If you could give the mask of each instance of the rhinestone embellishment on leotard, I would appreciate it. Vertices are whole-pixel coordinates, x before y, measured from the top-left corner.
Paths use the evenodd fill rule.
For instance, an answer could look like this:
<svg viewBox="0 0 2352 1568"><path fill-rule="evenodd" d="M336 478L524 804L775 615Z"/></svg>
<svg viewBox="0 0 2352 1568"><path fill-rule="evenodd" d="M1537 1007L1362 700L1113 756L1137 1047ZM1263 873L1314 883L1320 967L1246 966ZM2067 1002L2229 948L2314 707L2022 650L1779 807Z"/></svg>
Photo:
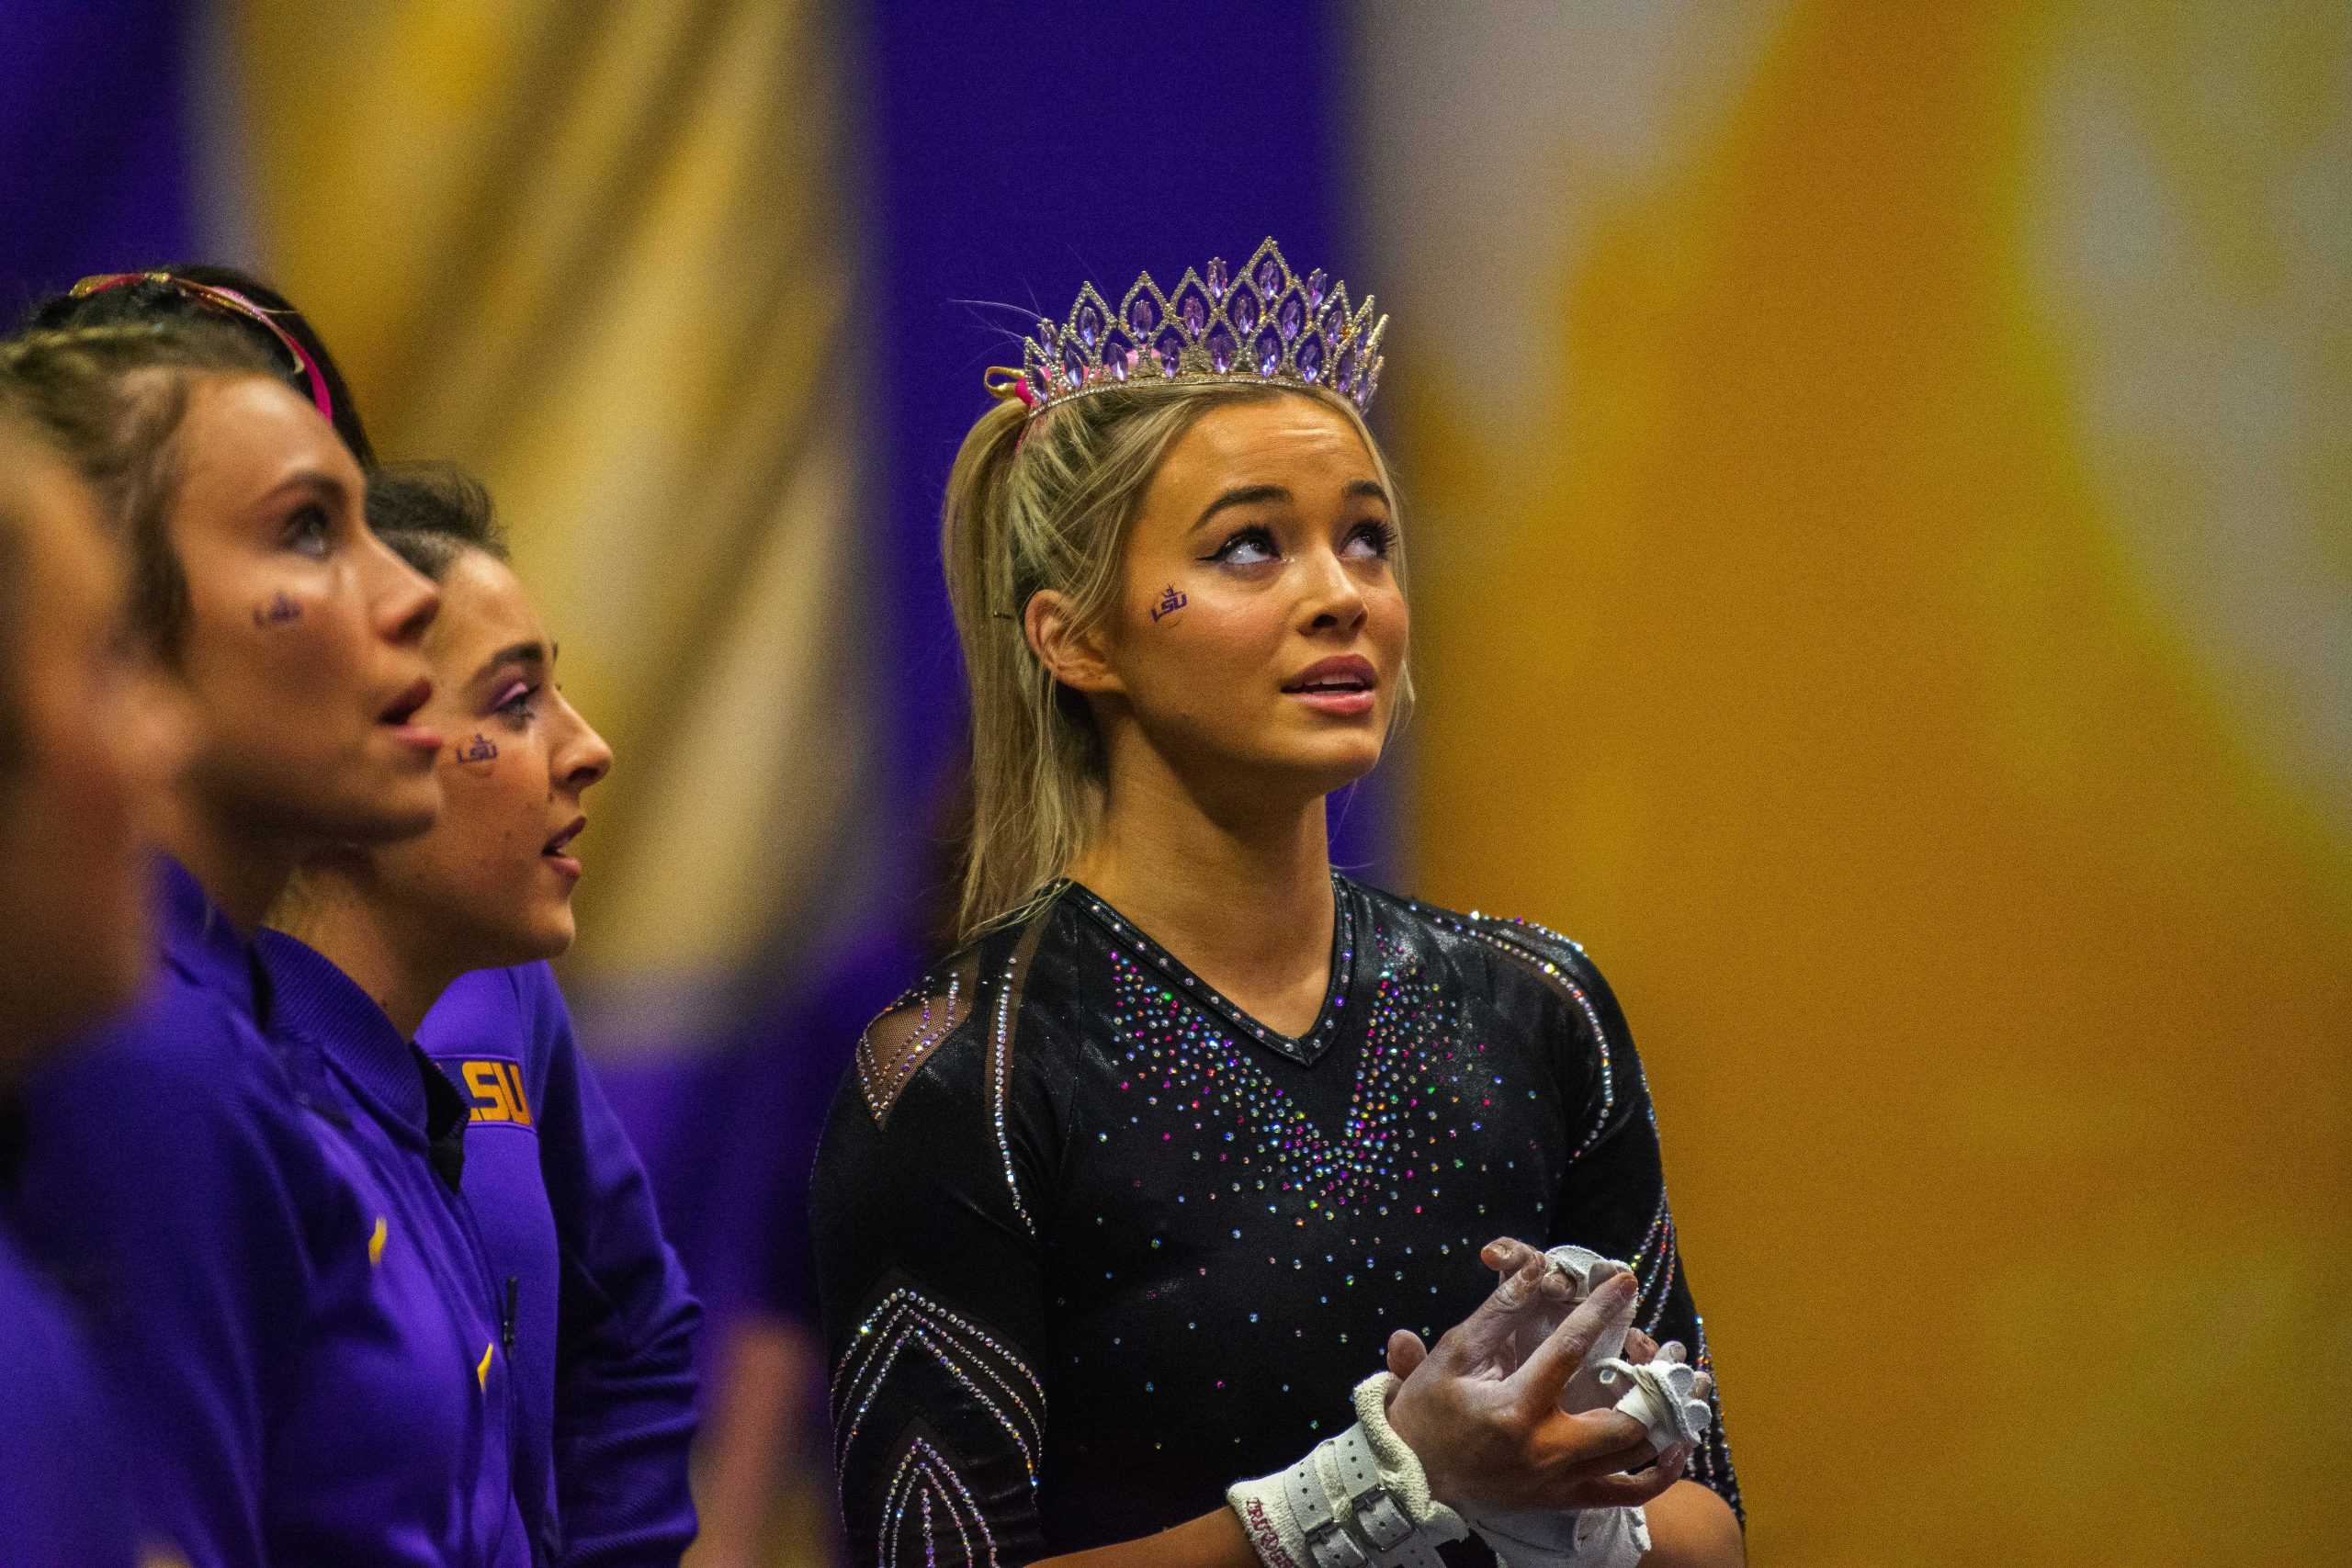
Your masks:
<svg viewBox="0 0 2352 1568"><path fill-rule="evenodd" d="M1607 1128L1614 1110L1615 1089L1610 1037L1587 990L1535 946L1514 933L1512 927L1525 926L1582 953L1581 945L1533 923L1495 920L1474 911L1469 917L1445 919L1441 922L1538 971L1556 992L1567 998L1579 1010L1589 1029L1599 1059L1600 1096L1591 1119L1571 1149L1570 1164L1591 1148Z"/></svg>
<svg viewBox="0 0 2352 1568"><path fill-rule="evenodd" d="M883 1122L901 1089L969 1011L959 975L949 975L943 993L932 981L909 993L860 1034L854 1058L861 1089L876 1123ZM885 1020L902 1020L910 1009L919 1009L906 1039L887 1053L878 1046L875 1034Z"/></svg>
<svg viewBox="0 0 2352 1568"><path fill-rule="evenodd" d="M1012 1207L1025 1230L1034 1236L1037 1228L1023 1201L1012 1156L1008 1122L1008 1100L1011 1078L1013 998L1016 993L1017 966L1009 963L999 987L989 1066L990 1115L992 1130Z"/></svg>
<svg viewBox="0 0 2352 1568"><path fill-rule="evenodd" d="M1342 881L1334 874L1335 913L1334 945L1325 999L1317 1020L1306 1034L1294 1038L1268 1029L1197 976L1183 963L1126 920L1114 908L1081 886L1069 884L1069 894L1135 956L1160 971L1187 998L1218 1015L1235 1032L1299 1062L1311 1065L1327 1050L1345 1011L1344 1004L1352 983L1356 953L1356 915Z"/></svg>
<svg viewBox="0 0 2352 1568"><path fill-rule="evenodd" d="M1045 1434L1046 1401L1043 1387L1025 1363L979 1326L910 1288L895 1289L860 1323L836 1369L830 1394L838 1463L846 1473L851 1451L863 1434L866 1416L891 1377L908 1375L910 1359L942 1371L1014 1445L1035 1488ZM884 1562L896 1562L910 1525L920 1528L922 1562L933 1562L937 1545L951 1529L964 1545L963 1562L995 1561L994 1543L982 1512L954 1468L935 1448L918 1435L910 1440L888 1485L879 1535Z"/></svg>
<svg viewBox="0 0 2352 1568"><path fill-rule="evenodd" d="M999 1568L995 1541L980 1505L950 1463L925 1438L913 1437L890 1480L884 1500L885 1517L879 1540L881 1568L898 1568L900 1563L933 1568L941 1561L940 1548L952 1529L959 1551L950 1562ZM906 1541L908 1525L919 1525L920 1542Z"/></svg>
<svg viewBox="0 0 2352 1568"><path fill-rule="evenodd" d="M1403 953L1384 951L1350 1119L1335 1137L1317 1125L1234 1036L1215 1027L1225 1010L1204 1011L1200 994L1179 995L1163 975L1113 949L1114 1027L1134 1077L1121 1086L1156 1107L1169 1101L1199 1118L1193 1124L1222 1164L1237 1165L1263 1193L1269 1213L1278 1212L1286 1193L1303 1196L1306 1211L1335 1219L1350 1208L1408 1208L1441 1190L1444 1170L1476 1145L1462 1145L1458 1121L1435 1115L1437 1103L1458 1104L1462 1091L1447 1078L1455 1065L1450 1011Z"/></svg>

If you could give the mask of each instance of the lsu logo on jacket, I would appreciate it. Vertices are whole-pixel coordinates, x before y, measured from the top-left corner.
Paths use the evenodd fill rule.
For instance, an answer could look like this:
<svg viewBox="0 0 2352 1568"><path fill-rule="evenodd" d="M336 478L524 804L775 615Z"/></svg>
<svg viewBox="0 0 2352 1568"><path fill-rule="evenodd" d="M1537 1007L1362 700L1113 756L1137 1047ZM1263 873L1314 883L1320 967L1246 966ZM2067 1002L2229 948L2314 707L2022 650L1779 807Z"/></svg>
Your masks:
<svg viewBox="0 0 2352 1568"><path fill-rule="evenodd" d="M473 1123L501 1122L527 1127L535 1126L534 1114L524 1088L519 1064L508 1058L447 1060L442 1064L452 1075L471 1104L470 1120Z"/></svg>

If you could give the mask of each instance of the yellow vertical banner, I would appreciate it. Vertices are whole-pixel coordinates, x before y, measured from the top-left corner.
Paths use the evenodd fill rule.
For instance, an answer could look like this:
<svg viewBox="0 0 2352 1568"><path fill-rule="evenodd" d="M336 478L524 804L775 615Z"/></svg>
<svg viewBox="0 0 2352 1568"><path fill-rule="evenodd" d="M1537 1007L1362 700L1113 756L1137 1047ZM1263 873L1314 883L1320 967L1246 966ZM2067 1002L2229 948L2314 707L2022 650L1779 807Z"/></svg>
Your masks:
<svg viewBox="0 0 2352 1568"><path fill-rule="evenodd" d="M662 1031L689 1035L709 981L756 951L824 880L866 754L855 556L848 525L859 431L845 333L850 294L844 99L828 9L787 0L577 5L548 0L326 7L238 0L232 34L260 254L338 351L386 457L454 458L485 475L515 536L519 567L560 642L567 692L615 745L618 764L594 798L576 979L639 999Z"/></svg>
<svg viewBox="0 0 2352 1568"><path fill-rule="evenodd" d="M2352 16L2337 6L2049 4L1938 7L1794 0L1705 7L1368 7L1361 29L1370 174L1394 326L1388 382L1415 549L1419 707L1408 851L1432 898L1545 919L1586 942L1623 998L1657 1090L1679 1224L1718 1358L1759 1562L1813 1564L2335 1562L2352 1522Z"/></svg>

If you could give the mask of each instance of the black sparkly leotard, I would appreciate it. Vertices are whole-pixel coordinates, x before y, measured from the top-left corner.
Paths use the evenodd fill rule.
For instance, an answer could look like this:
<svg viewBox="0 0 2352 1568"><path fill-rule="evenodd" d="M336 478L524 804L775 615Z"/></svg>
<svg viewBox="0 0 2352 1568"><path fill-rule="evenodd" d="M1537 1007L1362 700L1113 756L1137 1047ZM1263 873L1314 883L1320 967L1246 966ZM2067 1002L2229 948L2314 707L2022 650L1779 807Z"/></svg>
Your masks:
<svg viewBox="0 0 2352 1568"><path fill-rule="evenodd" d="M1316 1024L1296 1040L1261 1028L1082 887L1068 884L1025 925L989 934L946 962L868 1030L836 1101L817 1160L812 1203L844 1516L858 1563L1012 1565L1152 1532L1221 1506L1227 1484L1282 1468L1349 1422L1348 1390L1379 1364L1388 1332L1404 1325L1430 1337L1464 1317L1492 1288L1477 1249L1494 1235L1581 1245L1633 1263L1642 1286L1638 1324L1707 1361L1705 1335L1678 1256L1650 1100L1639 1062L1609 987L1575 943L1535 926L1436 910L1339 878L1330 987ZM1739 1505L1719 1418L1687 1473ZM1476 1541L1447 1550L1449 1561L1484 1561Z"/></svg>

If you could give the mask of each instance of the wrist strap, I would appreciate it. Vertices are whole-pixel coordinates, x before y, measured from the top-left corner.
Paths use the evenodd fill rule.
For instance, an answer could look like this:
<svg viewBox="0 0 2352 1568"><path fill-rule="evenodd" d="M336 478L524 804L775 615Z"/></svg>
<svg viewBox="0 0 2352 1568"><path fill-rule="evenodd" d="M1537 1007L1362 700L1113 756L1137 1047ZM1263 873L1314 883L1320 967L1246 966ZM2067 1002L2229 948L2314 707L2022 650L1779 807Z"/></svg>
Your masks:
<svg viewBox="0 0 2352 1568"><path fill-rule="evenodd" d="M1459 1515L1431 1498L1421 1462L1386 1423L1385 1402L1393 1379L1385 1372L1365 1381L1353 1392L1360 1423L1318 1446L1286 1471L1230 1487L1227 1497L1267 1568L1442 1568L1434 1543L1464 1539L1468 1532Z"/></svg>

